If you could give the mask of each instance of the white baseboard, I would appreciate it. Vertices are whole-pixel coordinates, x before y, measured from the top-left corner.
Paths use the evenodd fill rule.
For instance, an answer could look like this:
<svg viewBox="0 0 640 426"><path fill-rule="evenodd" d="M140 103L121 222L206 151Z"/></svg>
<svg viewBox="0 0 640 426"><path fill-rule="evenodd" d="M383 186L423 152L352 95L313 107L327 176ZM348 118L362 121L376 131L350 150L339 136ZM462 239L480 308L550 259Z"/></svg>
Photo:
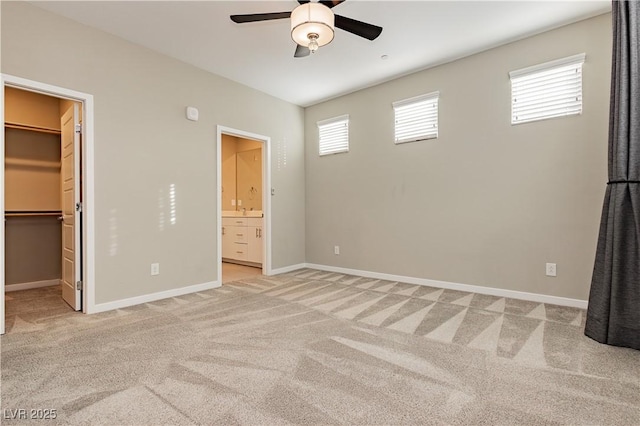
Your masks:
<svg viewBox="0 0 640 426"><path fill-rule="evenodd" d="M299 263L301 264L292 265L280 268L270 270L270 275L275 275L282 274L290 272L307 267L307 263Z"/></svg>
<svg viewBox="0 0 640 426"><path fill-rule="evenodd" d="M275 275L291 272L299 269L308 268L331 272L342 273L376 279L381 279L434 287L510 298L586 309L588 302L583 300L533 293L497 288L412 277L338 267L308 263L301 263L272 270L270 274ZM220 287L222 283L214 281L195 285L109 302L94 305L87 313L97 313L183 295ZM6 291L25 289L15 287L29 284L50 283L38 285L42 287L48 285L55 285L60 283L56 280L33 283L16 284L6 286Z"/></svg>
<svg viewBox="0 0 640 426"><path fill-rule="evenodd" d="M319 270L359 276L370 278L387 280L434 287L489 295L537 302L586 309L589 301L548 295L482 286L449 282L420 278L403 276L360 270L308 263L301 265L297 265L299 269L306 267Z"/></svg>
<svg viewBox="0 0 640 426"><path fill-rule="evenodd" d="M51 280L45 280L41 281L29 282L14 284L5 284L5 292L18 291L46 287L60 285L60 279L53 279Z"/></svg>
<svg viewBox="0 0 640 426"><path fill-rule="evenodd" d="M91 309L87 309L88 314L103 312L159 300L207 290L220 287L221 283L217 281L210 282L183 287L134 297L103 303L93 305Z"/></svg>

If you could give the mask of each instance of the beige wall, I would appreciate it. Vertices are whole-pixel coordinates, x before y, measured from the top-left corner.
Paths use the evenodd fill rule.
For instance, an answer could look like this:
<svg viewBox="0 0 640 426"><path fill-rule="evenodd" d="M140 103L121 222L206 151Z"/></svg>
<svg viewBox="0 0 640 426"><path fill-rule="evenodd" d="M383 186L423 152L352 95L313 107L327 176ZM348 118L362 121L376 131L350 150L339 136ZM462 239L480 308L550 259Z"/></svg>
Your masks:
<svg viewBox="0 0 640 426"><path fill-rule="evenodd" d="M61 145L60 134L21 129L7 128L5 132L5 211L26 211L61 210L61 196L60 167ZM5 282L9 287L14 284L60 279L62 258L61 249L61 225L57 218L58 215L24 217L12 214L5 218L5 263L6 271ZM5 122L25 126L60 130L59 99L6 87L5 94Z"/></svg>
<svg viewBox="0 0 640 426"><path fill-rule="evenodd" d="M11 284L29 283L38 281L60 279L61 275L62 253L61 226L56 216L46 217L8 217L5 224L5 240L6 244L5 259L5 283L9 288Z"/></svg>
<svg viewBox="0 0 640 426"><path fill-rule="evenodd" d="M606 179L608 101L611 46L610 15L603 15L326 102L306 109L306 250L307 262L379 272L582 299L587 299ZM584 114L514 126L510 125L510 94L509 71L583 52L587 53L583 76ZM439 139L394 146L392 102L436 90L440 91ZM318 157L316 121L343 114L350 114L350 153ZM557 278L545 277L545 262L557 262ZM333 255L334 244L342 247L340 256Z"/></svg>
<svg viewBox="0 0 640 426"><path fill-rule="evenodd" d="M259 149L263 148L262 147L262 143L254 140L246 139L237 137L235 138L237 145L237 152L242 152L250 150Z"/></svg>
<svg viewBox="0 0 640 426"><path fill-rule="evenodd" d="M61 150L60 135L45 133L29 130L6 128L5 133L5 210L11 211L42 210L61 210L60 164Z"/></svg>
<svg viewBox="0 0 640 426"><path fill-rule="evenodd" d="M60 163L61 149L60 135L31 130L9 128L5 130L5 211L61 211ZM57 218L58 215L25 217L7 216L5 224L5 264L6 270L5 281L7 285L57 279L61 278L61 225ZM60 121L58 109L58 100L45 96L34 97L32 93L18 90L9 90L10 101L5 103L5 116L7 121L35 127L55 128L56 117L60 129Z"/></svg>
<svg viewBox="0 0 640 426"><path fill-rule="evenodd" d="M95 102L96 302L101 303L217 280L217 238L220 227L216 222L216 124L272 137L272 184L276 192L272 199L272 262L274 269L304 262L304 175L303 112L301 108L104 33L49 13L27 3L2 1L2 72L92 94ZM184 118L186 105L200 109L200 122L191 122ZM171 222L170 189L175 188L175 217ZM160 262L160 275L150 277L151 262ZM277 167L279 157L286 154L287 167Z"/></svg>
<svg viewBox="0 0 640 426"><path fill-rule="evenodd" d="M5 122L15 124L54 130L60 131L61 127L59 111L59 99L57 98L23 90L7 87L5 90Z"/></svg>

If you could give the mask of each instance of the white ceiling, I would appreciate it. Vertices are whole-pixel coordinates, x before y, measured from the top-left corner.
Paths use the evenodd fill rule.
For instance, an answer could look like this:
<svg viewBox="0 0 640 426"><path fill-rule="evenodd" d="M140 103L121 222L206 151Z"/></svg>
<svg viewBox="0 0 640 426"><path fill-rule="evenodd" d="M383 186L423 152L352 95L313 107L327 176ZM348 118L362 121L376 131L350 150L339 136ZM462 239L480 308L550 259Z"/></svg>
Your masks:
<svg viewBox="0 0 640 426"><path fill-rule="evenodd" d="M236 14L291 11L298 3L291 1L96 1L32 2L40 7L123 38L298 105L307 106L344 94L550 29L607 12L611 8L609 0L571 1L378 1L349 0L333 8L335 13L384 27L380 38L372 42L337 29L334 41L309 57L294 58L295 43L290 39L289 19L238 25L229 20L229 15ZM388 55L388 59L382 60L381 55Z"/></svg>

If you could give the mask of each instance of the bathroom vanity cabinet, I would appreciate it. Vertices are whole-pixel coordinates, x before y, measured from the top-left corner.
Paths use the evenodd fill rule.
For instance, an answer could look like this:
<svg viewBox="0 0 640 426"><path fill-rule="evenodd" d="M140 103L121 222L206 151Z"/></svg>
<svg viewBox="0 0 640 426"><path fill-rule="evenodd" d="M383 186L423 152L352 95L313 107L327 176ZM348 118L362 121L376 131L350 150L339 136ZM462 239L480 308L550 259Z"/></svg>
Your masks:
<svg viewBox="0 0 640 426"><path fill-rule="evenodd" d="M223 261L234 263L247 264L253 266L261 266L263 257L263 218L249 217L222 217L222 255Z"/></svg>

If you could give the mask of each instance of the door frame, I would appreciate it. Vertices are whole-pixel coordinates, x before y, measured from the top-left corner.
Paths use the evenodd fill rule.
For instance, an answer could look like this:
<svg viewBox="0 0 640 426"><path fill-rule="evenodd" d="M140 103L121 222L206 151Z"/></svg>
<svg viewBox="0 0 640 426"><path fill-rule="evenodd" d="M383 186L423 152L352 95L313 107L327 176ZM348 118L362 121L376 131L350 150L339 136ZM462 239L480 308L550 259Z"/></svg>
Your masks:
<svg viewBox="0 0 640 426"><path fill-rule="evenodd" d="M76 101L82 103L83 112L82 155L82 194L83 198L82 213L82 251L83 289L82 312L91 313L95 311L95 207L94 188L95 184L94 165L94 108L93 95L49 84L7 74L0 74L0 115L4 130L4 87L10 87ZM5 257L0 255L0 294L3 298L0 302L0 335L5 333ZM4 192L5 188L4 167L0 167L0 211L4 212ZM0 158L3 165L5 160L5 138L3 130L0 134ZM0 226L0 253L5 253L5 226ZM75 182L79 184L79 175Z"/></svg>
<svg viewBox="0 0 640 426"><path fill-rule="evenodd" d="M217 151L216 155L217 191L216 207L217 213L217 226L216 230L217 240L217 257L218 281L222 286L222 236L221 232L222 222L222 160L221 155L222 135L234 136L263 143L262 170L262 194L263 228L265 232L265 237L263 240L263 252L262 273L265 275L272 275L271 238L271 139L270 137L228 127L217 125Z"/></svg>

